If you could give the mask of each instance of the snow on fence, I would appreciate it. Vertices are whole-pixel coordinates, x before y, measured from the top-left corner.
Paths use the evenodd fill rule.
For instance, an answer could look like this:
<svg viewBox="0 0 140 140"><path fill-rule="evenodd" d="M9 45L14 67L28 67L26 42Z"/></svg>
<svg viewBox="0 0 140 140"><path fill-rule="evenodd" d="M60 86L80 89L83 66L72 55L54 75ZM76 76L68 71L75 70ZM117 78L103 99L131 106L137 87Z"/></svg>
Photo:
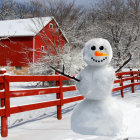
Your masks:
<svg viewBox="0 0 140 140"><path fill-rule="evenodd" d="M63 96L63 92L76 90L76 87L74 86L63 87L63 80L71 80L61 75L47 76L14 76L3 74L7 71L0 71L1 76L0 77L0 87L1 93L0 91L1 105L0 113L1 119L1 136L3 137L7 137L8 133L8 117L12 114L38 109L55 106L57 107L57 118L58 120L62 119L62 106L65 104L77 101L82 100L85 98L83 96L79 96L67 98L64 99ZM130 87L132 88L132 92L134 92L134 86L136 85L140 85L140 71L132 71L128 72L120 72L116 74L116 76L118 79L114 81L114 84L118 83L121 85L120 86L113 89L113 92L120 90L121 90L121 96L124 97L123 93L123 89ZM56 100L44 102L33 104L25 105L21 106L13 107L10 106L10 98L22 97L29 96L39 95L43 95L44 94L56 94ZM11 91L9 86L10 82L35 82L37 81L56 81L56 87L52 87L40 89L21 90ZM131 83L127 85L123 85L123 81L124 83L126 81L131 81Z"/></svg>

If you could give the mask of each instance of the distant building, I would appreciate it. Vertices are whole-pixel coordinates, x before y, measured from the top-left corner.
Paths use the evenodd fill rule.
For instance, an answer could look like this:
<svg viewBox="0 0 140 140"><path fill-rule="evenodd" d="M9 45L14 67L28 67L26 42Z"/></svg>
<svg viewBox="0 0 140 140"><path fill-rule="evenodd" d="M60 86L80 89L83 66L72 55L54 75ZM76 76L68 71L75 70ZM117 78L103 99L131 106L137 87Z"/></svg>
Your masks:
<svg viewBox="0 0 140 140"><path fill-rule="evenodd" d="M63 47L68 41L55 19L52 17L42 17L40 18L32 18L24 19L12 20L8 20L0 21L0 67L4 67L5 66L10 65L11 69L17 74L25 74L28 67L29 67L29 63L34 63L40 59L43 55L46 55L45 50L46 52L48 48L52 48L50 52L55 54L55 50L53 50L57 47Z"/></svg>

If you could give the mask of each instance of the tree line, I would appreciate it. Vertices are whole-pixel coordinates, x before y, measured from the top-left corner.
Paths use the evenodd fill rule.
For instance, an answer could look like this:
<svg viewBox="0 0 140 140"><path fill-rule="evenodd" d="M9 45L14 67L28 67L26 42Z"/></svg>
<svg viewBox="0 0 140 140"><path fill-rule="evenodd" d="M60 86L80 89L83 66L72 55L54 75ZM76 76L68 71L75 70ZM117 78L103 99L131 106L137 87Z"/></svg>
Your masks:
<svg viewBox="0 0 140 140"><path fill-rule="evenodd" d="M77 49L79 53L83 47L85 42L92 38L97 37L101 37L109 40L112 46L113 50L113 55L114 55L113 59L112 64L116 67L120 66L129 56L131 53L132 57L131 62L126 66L131 67L135 67L140 68L140 40L139 42L140 36L140 0L101 0L96 3L91 3L88 8L78 5L76 5L74 0L72 2L68 2L65 0L57 0L38 1L32 0L29 2L16 2L12 0L0 0L0 20L11 19L17 19L47 16L54 16L58 23L65 33L69 41L68 45L72 54L75 49ZM80 57L79 61L82 59Z"/></svg>

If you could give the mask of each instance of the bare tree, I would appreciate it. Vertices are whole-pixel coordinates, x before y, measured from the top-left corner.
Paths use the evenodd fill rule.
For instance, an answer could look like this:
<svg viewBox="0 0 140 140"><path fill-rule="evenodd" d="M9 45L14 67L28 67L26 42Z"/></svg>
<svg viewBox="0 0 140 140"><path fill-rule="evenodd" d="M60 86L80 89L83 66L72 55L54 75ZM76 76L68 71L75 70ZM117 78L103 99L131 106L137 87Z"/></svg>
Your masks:
<svg viewBox="0 0 140 140"><path fill-rule="evenodd" d="M71 2L70 2L63 0L47 0L46 9L45 8L46 14L46 15L50 16L54 16L55 18L58 22L60 26L64 23L62 22L68 21L69 23L69 24L74 21L81 17L83 15L84 11L82 7L81 6L77 6L76 7L75 2L74 0Z"/></svg>
<svg viewBox="0 0 140 140"><path fill-rule="evenodd" d="M29 6L29 4L25 2L21 3L16 3L15 6L15 18L21 19L26 18L32 17L31 16L30 12L32 12L28 9L30 9Z"/></svg>
<svg viewBox="0 0 140 140"><path fill-rule="evenodd" d="M38 53L43 54L43 57L39 58L40 59L35 60L35 63L30 63L30 67L29 72L34 72L31 74L51 74L52 72L52 71L49 66L52 65L58 68L60 68L64 62L63 57L64 54L67 54L69 49L68 46L64 46L64 36L62 32L62 31L58 25L55 21L55 19L52 19L53 24L54 28L52 29L48 29L46 33L45 25L43 19L45 18L39 18L31 21L33 22L35 28L30 27L32 28L30 30L36 34L42 40L44 44L44 50L39 49L33 50L30 51L35 51L35 53ZM42 29L42 31L40 32L38 32L38 27L41 27ZM49 33L49 34L47 33L48 31Z"/></svg>
<svg viewBox="0 0 140 140"><path fill-rule="evenodd" d="M85 32L86 19L85 15L86 11L83 7L75 5L75 0L69 2L65 0L47 0L46 5L45 11L46 15L53 16L59 24L64 31L66 35L69 40L70 44L75 47L82 46L81 44L83 43Z"/></svg>
<svg viewBox="0 0 140 140"><path fill-rule="evenodd" d="M112 44L114 52L114 62L116 62L115 66L116 65L117 66L121 65L125 58L126 60L129 55L129 54L135 55L135 49L140 46L137 45L139 36L140 36L140 30L139 25L140 27L139 16L140 16L139 11L140 4L139 0L129 0L126 2L125 2L122 0L103 0L97 4L98 5L95 6L99 8L93 9L94 13L93 12L94 16L96 12L97 15L96 20L94 18L94 23L93 25L95 30L94 30L98 36L103 37L109 40Z"/></svg>
<svg viewBox="0 0 140 140"><path fill-rule="evenodd" d="M45 16L45 15L44 12L45 14L44 8L45 10L45 6L43 2L42 4L39 0L34 1L36 0L32 0L29 2L29 6L30 12L31 17L38 17Z"/></svg>
<svg viewBox="0 0 140 140"><path fill-rule="evenodd" d="M14 17L14 8L15 2L12 0L1 0L0 3L1 3L0 8L0 20L9 19L15 18Z"/></svg>

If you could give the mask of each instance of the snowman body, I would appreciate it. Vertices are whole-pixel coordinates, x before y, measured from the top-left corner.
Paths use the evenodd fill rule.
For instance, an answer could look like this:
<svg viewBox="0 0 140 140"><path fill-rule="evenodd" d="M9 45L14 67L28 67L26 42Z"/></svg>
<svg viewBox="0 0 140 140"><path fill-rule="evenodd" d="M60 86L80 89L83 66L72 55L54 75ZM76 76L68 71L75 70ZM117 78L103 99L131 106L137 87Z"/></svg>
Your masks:
<svg viewBox="0 0 140 140"><path fill-rule="evenodd" d="M88 66L83 69L76 78L80 79L80 82L76 82L76 86L80 94L82 94L86 99L93 100L102 100L110 96L111 96L112 86L113 88L114 75L115 75L113 70L112 68L107 66L103 66L98 68L91 66L88 65Z"/></svg>
<svg viewBox="0 0 140 140"><path fill-rule="evenodd" d="M111 135L113 136L118 134L121 128L122 124L122 114L119 110L119 106L116 104L112 98L111 94L115 75L114 70L110 67L108 65L112 57L112 52L111 47L107 40L101 39L93 39L86 43L84 50L84 59L85 61L88 65L81 71L77 77L80 81L81 82L76 82L76 86L80 94L82 94L85 98L82 102L77 105L72 114L71 121L71 127L74 132L86 135ZM105 52L99 51L100 46L104 46L104 48L106 48ZM99 57L95 55L99 53ZM110 57L105 56L107 55L108 53ZM94 45L94 50L93 48ZM95 48L96 45L96 50Z"/></svg>

